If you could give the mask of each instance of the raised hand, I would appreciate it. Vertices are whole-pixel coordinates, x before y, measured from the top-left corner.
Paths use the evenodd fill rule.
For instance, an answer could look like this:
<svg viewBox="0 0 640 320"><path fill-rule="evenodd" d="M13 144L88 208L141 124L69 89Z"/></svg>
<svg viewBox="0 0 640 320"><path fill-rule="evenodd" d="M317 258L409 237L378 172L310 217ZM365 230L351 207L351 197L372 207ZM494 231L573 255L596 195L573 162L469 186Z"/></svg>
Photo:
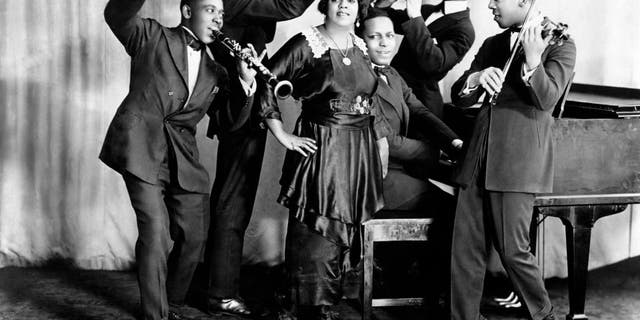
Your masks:
<svg viewBox="0 0 640 320"><path fill-rule="evenodd" d="M525 55L525 62L528 70L532 70L540 64L542 54L548 45L552 37L549 33L544 39L542 36L542 32L544 28L540 23L538 18L535 22L525 24L522 31L523 33L521 42Z"/></svg>
<svg viewBox="0 0 640 320"><path fill-rule="evenodd" d="M257 71L253 68L252 64L248 62L243 59L237 59L236 67L239 75L243 81L250 84L254 81ZM248 44L246 48L242 49L243 53L248 56L252 57L258 61L262 61L266 54L266 48L259 56L252 44Z"/></svg>

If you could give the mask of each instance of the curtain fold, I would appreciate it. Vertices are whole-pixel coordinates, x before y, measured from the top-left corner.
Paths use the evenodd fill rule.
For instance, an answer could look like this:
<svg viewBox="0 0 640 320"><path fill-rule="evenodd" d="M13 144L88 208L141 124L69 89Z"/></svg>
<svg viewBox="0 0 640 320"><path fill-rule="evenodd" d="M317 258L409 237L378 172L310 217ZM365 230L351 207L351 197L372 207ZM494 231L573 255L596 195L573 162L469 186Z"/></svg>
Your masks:
<svg viewBox="0 0 640 320"><path fill-rule="evenodd" d="M128 82L128 59L105 25L102 13L106 1L28 1L11 0L2 2L2 37L0 41L2 56L0 88L4 100L0 117L2 124L1 146L3 151L0 164L1 175L0 204L0 266L34 264L56 257L69 258L82 268L119 269L129 267L133 261L132 243L136 238L135 222L121 180L98 161L97 157L106 128L126 90Z"/></svg>

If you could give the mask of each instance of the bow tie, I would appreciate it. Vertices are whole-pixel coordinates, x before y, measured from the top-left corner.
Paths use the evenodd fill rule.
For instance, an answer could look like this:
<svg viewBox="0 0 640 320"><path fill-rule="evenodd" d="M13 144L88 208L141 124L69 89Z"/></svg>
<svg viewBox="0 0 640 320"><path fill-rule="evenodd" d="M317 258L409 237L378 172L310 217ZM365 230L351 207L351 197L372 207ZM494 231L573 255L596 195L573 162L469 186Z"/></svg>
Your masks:
<svg viewBox="0 0 640 320"><path fill-rule="evenodd" d="M444 12L445 7L444 6L444 2L443 0L440 4L436 5L422 5L421 10L421 14L424 19L428 18L430 15L436 12Z"/></svg>
<svg viewBox="0 0 640 320"><path fill-rule="evenodd" d="M200 51L204 46L204 43L201 41L195 38L191 37L188 41L187 45L196 51Z"/></svg>
<svg viewBox="0 0 640 320"><path fill-rule="evenodd" d="M374 66L374 70L378 76L384 75L384 76L388 77L390 73L390 68L387 66Z"/></svg>
<svg viewBox="0 0 640 320"><path fill-rule="evenodd" d="M201 51L204 46L204 42L203 42L199 40L190 33L185 31L185 33L187 37L187 45L192 49L196 51Z"/></svg>
<svg viewBox="0 0 640 320"><path fill-rule="evenodd" d="M519 33L521 31L522 27L520 26L511 26L509 29L510 32L513 33Z"/></svg>

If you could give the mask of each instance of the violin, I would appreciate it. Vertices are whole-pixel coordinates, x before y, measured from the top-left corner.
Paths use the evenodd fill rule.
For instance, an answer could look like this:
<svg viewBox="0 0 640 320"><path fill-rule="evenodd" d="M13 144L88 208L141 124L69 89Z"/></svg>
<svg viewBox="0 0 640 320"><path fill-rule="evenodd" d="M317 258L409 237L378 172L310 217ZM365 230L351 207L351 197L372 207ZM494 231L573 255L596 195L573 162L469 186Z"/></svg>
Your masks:
<svg viewBox="0 0 640 320"><path fill-rule="evenodd" d="M546 16L540 24L544 27L542 31L542 37L545 38L551 34L551 38L549 42L550 45L562 45L570 36L568 32L568 25L564 23L556 23L552 21ZM516 41L513 45L510 55L502 71L506 75L517 53L522 52L521 47L522 31L520 31ZM499 92L495 92L490 99L491 107L496 105ZM533 0L525 19L525 23L530 19L535 0Z"/></svg>
<svg viewBox="0 0 640 320"><path fill-rule="evenodd" d="M542 33L542 37L545 38L551 34L550 44L553 45L553 44L562 45L564 41L569 39L570 36L568 32L568 25L564 23L556 23L552 21L547 17L544 17L541 23L543 27Z"/></svg>

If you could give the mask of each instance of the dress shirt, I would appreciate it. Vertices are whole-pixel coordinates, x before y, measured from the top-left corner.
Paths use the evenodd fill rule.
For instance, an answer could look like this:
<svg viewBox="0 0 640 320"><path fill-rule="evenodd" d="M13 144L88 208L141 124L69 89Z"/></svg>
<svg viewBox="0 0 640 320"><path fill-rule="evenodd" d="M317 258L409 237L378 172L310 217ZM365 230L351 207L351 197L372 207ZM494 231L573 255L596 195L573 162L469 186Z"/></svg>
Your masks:
<svg viewBox="0 0 640 320"><path fill-rule="evenodd" d="M199 68L202 57L202 50L199 51L187 46L187 53L188 73L187 71L188 79L188 86L189 94L186 100L185 105L186 106L190 100L192 94L196 84L197 78L199 72ZM191 30L184 26L181 27L188 32L194 39L198 39Z"/></svg>

